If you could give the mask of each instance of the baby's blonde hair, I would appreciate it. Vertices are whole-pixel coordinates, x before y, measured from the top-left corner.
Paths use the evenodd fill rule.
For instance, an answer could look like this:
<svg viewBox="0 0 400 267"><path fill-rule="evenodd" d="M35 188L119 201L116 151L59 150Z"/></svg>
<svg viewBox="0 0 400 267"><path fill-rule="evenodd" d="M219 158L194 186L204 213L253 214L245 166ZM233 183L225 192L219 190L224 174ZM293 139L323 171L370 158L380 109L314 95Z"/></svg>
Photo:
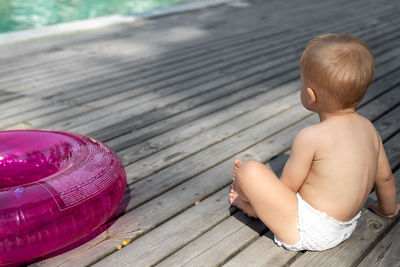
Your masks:
<svg viewBox="0 0 400 267"><path fill-rule="evenodd" d="M337 104L344 108L355 107L362 99L372 79L374 70L374 62L372 52L367 43L361 39L347 35L331 34L327 34L316 37L309 42L301 57L301 67L302 77L307 86L313 87L320 95L327 95L334 98Z"/></svg>

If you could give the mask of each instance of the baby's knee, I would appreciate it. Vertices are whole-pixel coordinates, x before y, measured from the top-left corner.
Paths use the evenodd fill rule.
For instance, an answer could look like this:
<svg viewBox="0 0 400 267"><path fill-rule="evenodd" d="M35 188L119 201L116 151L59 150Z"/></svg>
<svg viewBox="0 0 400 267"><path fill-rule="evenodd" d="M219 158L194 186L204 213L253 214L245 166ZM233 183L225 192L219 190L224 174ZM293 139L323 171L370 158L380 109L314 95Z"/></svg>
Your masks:
<svg viewBox="0 0 400 267"><path fill-rule="evenodd" d="M268 169L265 165L257 161L253 160L250 160L245 162L240 166L239 170L239 174L238 176L239 180L244 180L248 181L252 180L257 179L265 173L266 169Z"/></svg>

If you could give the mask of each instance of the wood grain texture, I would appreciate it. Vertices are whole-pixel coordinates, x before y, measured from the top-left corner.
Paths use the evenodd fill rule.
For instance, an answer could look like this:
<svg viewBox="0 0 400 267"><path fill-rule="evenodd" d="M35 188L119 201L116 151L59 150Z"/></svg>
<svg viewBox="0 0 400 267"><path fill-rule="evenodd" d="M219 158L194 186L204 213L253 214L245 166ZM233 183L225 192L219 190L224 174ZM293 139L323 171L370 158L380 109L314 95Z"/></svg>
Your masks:
<svg viewBox="0 0 400 267"><path fill-rule="evenodd" d="M128 174L128 186L124 198L125 207L108 229L84 244L61 255L38 262L34 266L78 266L103 265L142 266L150 265L233 266L261 266L326 262L327 265L358 264L367 254L366 262L373 258L380 264L392 263L398 246L389 234L398 235L397 221L382 220L366 210L355 234L351 239L334 250L321 253L294 253L277 247L271 239L272 235L260 221L250 219L235 209L229 208L228 197L233 158L255 159L263 162L279 172L288 156L292 140L299 130L319 120L301 107L298 92L300 75L298 67L301 53L308 40L317 35L328 32L348 33L366 39L374 52L376 69L373 81L357 111L372 121L381 135L397 179L400 164L399 139L400 70L399 66L400 4L395 1L317 1L313 0L263 1L255 0L185 13L82 33L51 37L0 47L0 129L47 129L73 131L94 137L110 146L122 159ZM120 250L115 246L127 239L132 242Z"/></svg>
<svg viewBox="0 0 400 267"><path fill-rule="evenodd" d="M377 244L375 246L372 250L362 261L358 266L363 267L375 266L379 267L390 266L396 267L400 266L400 224L397 223L386 235L383 240L382 240Z"/></svg>

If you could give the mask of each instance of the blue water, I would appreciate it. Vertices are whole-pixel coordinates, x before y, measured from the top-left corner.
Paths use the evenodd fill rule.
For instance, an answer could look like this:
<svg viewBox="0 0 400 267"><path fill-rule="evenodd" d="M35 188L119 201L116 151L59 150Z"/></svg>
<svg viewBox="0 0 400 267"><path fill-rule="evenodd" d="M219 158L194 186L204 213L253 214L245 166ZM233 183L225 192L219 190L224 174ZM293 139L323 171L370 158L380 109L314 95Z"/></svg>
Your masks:
<svg viewBox="0 0 400 267"><path fill-rule="evenodd" d="M115 14L130 14L141 13L155 9L164 8L183 2L183 0L0 0L0 33L3 32L17 31L42 27L42 26L91 18Z"/></svg>

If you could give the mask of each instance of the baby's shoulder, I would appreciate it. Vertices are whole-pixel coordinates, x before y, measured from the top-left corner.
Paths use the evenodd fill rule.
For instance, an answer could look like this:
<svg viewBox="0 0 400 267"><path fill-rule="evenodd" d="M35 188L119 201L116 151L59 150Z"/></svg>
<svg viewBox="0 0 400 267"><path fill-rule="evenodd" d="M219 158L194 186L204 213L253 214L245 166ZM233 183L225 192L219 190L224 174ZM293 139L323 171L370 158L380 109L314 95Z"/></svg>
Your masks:
<svg viewBox="0 0 400 267"><path fill-rule="evenodd" d="M316 124L310 125L304 128L297 133L296 137L303 139L310 140L317 138L325 131L325 127L322 126L321 123Z"/></svg>
<svg viewBox="0 0 400 267"><path fill-rule="evenodd" d="M337 129L327 126L321 123L317 123L319 124L314 124L306 127L299 131L296 136L293 143L303 147L307 146L310 150L316 151L323 150L332 143L332 140L336 139L335 135L337 134Z"/></svg>
<svg viewBox="0 0 400 267"><path fill-rule="evenodd" d="M320 140L323 135L324 129L319 125L321 124L315 124L306 127L301 130L297 133L295 138L295 142L305 144L314 144L316 143Z"/></svg>

